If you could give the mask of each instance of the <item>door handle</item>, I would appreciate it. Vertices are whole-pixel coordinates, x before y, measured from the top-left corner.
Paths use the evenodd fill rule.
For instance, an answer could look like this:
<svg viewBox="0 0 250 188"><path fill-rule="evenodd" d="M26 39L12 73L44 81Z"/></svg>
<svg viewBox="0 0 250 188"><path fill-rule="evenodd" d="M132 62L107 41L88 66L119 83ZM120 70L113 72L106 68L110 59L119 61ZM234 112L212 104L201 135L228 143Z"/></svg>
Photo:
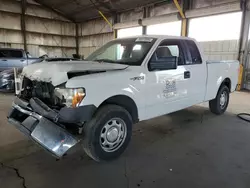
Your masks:
<svg viewBox="0 0 250 188"><path fill-rule="evenodd" d="M19 61L24 62L26 60L21 60Z"/></svg>
<svg viewBox="0 0 250 188"><path fill-rule="evenodd" d="M5 59L1 60L4 61L8 61Z"/></svg>
<svg viewBox="0 0 250 188"><path fill-rule="evenodd" d="M191 75L190 71L185 71L184 74L184 79L187 79L191 77Z"/></svg>

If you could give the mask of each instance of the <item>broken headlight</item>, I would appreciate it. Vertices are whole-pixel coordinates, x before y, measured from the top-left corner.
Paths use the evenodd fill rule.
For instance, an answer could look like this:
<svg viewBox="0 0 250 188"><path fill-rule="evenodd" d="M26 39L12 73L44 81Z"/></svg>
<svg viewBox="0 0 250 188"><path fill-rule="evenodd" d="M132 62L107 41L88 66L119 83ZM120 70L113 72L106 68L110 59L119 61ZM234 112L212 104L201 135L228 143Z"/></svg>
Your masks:
<svg viewBox="0 0 250 188"><path fill-rule="evenodd" d="M64 104L68 107L77 107L79 106L81 102L84 98L86 94L85 93L85 89L83 88L77 88L73 89L67 88L55 88L54 94L55 92L55 94L62 102Z"/></svg>

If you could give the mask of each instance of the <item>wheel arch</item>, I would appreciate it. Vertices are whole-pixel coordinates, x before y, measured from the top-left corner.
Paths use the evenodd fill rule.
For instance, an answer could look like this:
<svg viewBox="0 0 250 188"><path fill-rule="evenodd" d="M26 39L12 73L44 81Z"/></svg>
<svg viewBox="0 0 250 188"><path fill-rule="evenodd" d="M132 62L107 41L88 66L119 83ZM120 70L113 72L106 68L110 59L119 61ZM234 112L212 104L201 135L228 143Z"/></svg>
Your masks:
<svg viewBox="0 0 250 188"><path fill-rule="evenodd" d="M139 118L137 105L136 104L133 99L128 96L124 95L116 95L111 97L110 97L101 103L98 108L99 108L105 105L109 104L113 104L118 105L124 108L129 112L132 117L133 122L135 123L139 122Z"/></svg>
<svg viewBox="0 0 250 188"><path fill-rule="evenodd" d="M226 85L229 89L230 93L231 91L231 79L227 77L228 78L225 78L221 84L220 88L219 89L224 85Z"/></svg>

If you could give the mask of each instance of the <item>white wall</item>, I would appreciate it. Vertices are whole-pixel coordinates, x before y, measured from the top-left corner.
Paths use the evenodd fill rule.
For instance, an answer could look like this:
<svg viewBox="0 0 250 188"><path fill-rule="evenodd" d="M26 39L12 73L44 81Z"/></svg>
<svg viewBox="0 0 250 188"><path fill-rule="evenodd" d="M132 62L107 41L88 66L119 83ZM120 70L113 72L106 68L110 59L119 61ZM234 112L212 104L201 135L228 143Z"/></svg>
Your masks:
<svg viewBox="0 0 250 188"><path fill-rule="evenodd" d="M142 35L142 28L140 25L139 27L135 27L129 28L119 29L117 32L117 38L120 38L129 37Z"/></svg>
<svg viewBox="0 0 250 188"><path fill-rule="evenodd" d="M174 22L164 23L160 24L150 25L147 27L147 34L152 35L163 35L180 36L181 34L181 21L176 21Z"/></svg>
<svg viewBox="0 0 250 188"><path fill-rule="evenodd" d="M203 47L205 54L209 60L235 60L238 58L239 46L239 40L240 34L241 22L242 12L232 13L206 17L196 18L190 20L189 29L189 37L195 38L200 44Z"/></svg>

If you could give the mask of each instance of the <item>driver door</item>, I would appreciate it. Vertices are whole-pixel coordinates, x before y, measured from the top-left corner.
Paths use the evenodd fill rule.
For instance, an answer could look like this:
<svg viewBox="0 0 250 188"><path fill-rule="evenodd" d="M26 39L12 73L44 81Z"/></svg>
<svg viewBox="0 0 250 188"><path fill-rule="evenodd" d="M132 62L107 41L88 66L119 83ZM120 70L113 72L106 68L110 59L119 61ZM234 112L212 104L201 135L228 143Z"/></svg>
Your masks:
<svg viewBox="0 0 250 188"><path fill-rule="evenodd" d="M147 119L176 111L186 107L185 101L187 100L189 87L188 86L188 80L190 76L186 70L184 66L186 58L183 50L183 46L184 46L180 40L171 40L162 41L152 56L148 64L147 80L146 109L146 113ZM178 57L178 66L173 69L166 66L160 70L155 70L151 68L152 62L162 63L171 57Z"/></svg>

